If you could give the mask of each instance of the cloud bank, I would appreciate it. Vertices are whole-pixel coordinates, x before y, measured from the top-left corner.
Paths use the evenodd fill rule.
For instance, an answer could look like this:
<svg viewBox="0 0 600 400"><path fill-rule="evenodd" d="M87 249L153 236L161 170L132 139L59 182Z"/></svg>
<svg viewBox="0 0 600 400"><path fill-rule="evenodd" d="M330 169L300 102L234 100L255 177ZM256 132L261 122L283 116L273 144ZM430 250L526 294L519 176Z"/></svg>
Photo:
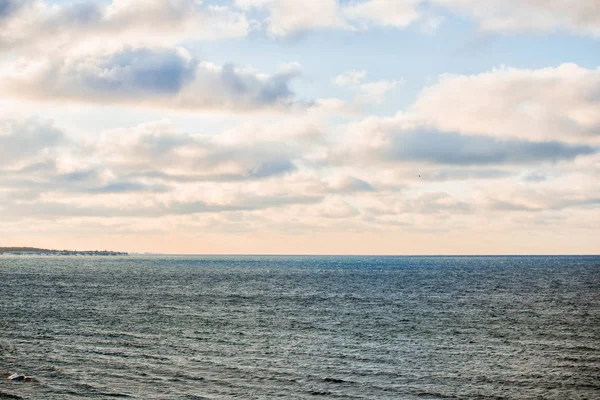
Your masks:
<svg viewBox="0 0 600 400"><path fill-rule="evenodd" d="M218 65L197 60L183 48L152 49L148 48L133 48L107 54L92 54L69 57L49 57L33 61L22 58L0 69L0 89L3 97L9 97L50 101L60 101L64 100L97 103L124 103L168 108L197 109L251 110L261 108L284 108L299 105L290 86L290 81L301 74L299 68L286 66L277 74L269 75L248 69L238 68L230 64Z"/></svg>

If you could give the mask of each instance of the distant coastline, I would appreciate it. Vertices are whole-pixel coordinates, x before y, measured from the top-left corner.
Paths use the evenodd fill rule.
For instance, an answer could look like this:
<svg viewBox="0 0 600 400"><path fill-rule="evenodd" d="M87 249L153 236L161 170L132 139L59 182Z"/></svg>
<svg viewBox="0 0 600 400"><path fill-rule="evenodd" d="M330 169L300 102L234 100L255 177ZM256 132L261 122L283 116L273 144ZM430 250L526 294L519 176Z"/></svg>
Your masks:
<svg viewBox="0 0 600 400"><path fill-rule="evenodd" d="M0 247L0 255L32 255L61 256L126 256L130 254L126 252L120 252L105 250L100 251L96 250L88 251L64 250L58 250L29 247Z"/></svg>

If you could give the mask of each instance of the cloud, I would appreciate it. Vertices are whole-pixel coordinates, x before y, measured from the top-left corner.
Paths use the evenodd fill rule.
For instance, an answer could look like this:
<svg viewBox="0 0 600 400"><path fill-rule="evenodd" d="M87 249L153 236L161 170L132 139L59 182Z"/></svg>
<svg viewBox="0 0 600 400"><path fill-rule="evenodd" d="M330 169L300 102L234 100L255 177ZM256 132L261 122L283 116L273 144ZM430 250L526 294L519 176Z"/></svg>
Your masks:
<svg viewBox="0 0 600 400"><path fill-rule="evenodd" d="M100 136L79 137L72 132L66 133L47 121L34 120L12 121L12 137L31 130L51 128L59 132L57 137L24 152L8 164L0 165L0 223L2 232L19 232L14 225L36 226L36 230L53 229L67 235L76 235L77 226L91 227L95 234L115 235L128 230L139 239L149 231L196 235L206 232L223 235L220 240L232 239L231 234L269 232L277 236L284 234L302 238L327 232L354 232L364 240L394 236L407 231L406 241L420 233L447 235L454 232L467 232L472 236L483 230L504 233L545 223L554 228L589 231L590 220L599 208L600 193L596 188L599 155L578 156L578 145L556 142L547 154L546 143L439 132L425 123L400 114L393 118L370 118L334 133L310 118L301 125L298 115L288 121L245 124L216 136L184 131L166 120L103 132ZM310 161L314 154L326 149L357 150L343 155L338 163ZM541 171L552 179L532 183L521 178L531 171ZM287 125L296 129L288 133L279 132ZM317 144L310 139L315 134L323 141ZM438 143L432 150L426 143ZM563 161L558 165L552 164L554 159Z"/></svg>
<svg viewBox="0 0 600 400"><path fill-rule="evenodd" d="M72 169L59 164L57 156L41 151L39 155L44 155L41 162L34 162L17 169L0 168L0 184L6 189L13 190L13 196L19 198L24 193L28 194L24 198L30 200L38 198L44 193L62 193L63 195L82 194L94 195L116 193L124 194L129 193L164 193L169 190L169 186L158 183L150 183L141 181L125 180L118 177L104 165L96 165L92 167L76 167Z"/></svg>
<svg viewBox="0 0 600 400"><path fill-rule="evenodd" d="M131 217L154 218L172 215L186 215L206 213L215 214L239 211L254 211L282 207L292 204L313 204L321 201L321 197L309 196L244 196L238 198L235 202L224 204L213 204L201 201L177 202L165 203L155 202L151 204L133 204L129 207L108 205L101 203L90 205L73 204L69 202L37 201L19 202L0 209L0 215L7 217L55 218L60 217L93 217L114 218Z"/></svg>
<svg viewBox="0 0 600 400"><path fill-rule="evenodd" d="M372 25L377 26L388 26L398 28L404 28L420 18L420 13L418 9L419 0L377 0L355 1L342 5L336 0L305 1L287 0L236 0L235 4L243 10L255 8L268 10L269 15L265 22L269 33L276 37L284 37L315 29L342 29L353 30L359 28L366 28Z"/></svg>
<svg viewBox="0 0 600 400"><path fill-rule="evenodd" d="M576 5L570 0L492 0L484 2L477 0L354 0L346 2L332 0L301 2L290 0L236 0L236 5L245 10L252 8L266 9L269 15L265 22L268 30L273 36L283 37L314 29L366 29L373 26L391 27L401 29L419 21L423 21L421 29L426 34L434 33L444 18L437 14L442 11L471 16L483 32L513 33L524 32L542 33L560 30L572 32L576 34L600 37L600 10L596 0L579 0Z"/></svg>
<svg viewBox="0 0 600 400"><path fill-rule="evenodd" d="M563 64L559 66L533 70L504 67L474 75L443 75L438 82L423 90L410 111L415 115L431 122L440 129L470 134L486 134L501 137L516 137L534 140L597 141L600 137L600 68L588 69L572 64Z"/></svg>
<svg viewBox="0 0 600 400"><path fill-rule="evenodd" d="M393 89L399 84L404 82L401 80L388 81L386 80L382 80L380 81L372 82L361 84L359 87L360 92L357 99L361 103L374 104L378 104L382 103L387 92Z"/></svg>
<svg viewBox="0 0 600 400"><path fill-rule="evenodd" d="M144 192L148 192L163 193L168 191L168 186L158 184L150 185L137 182L118 181L116 182L112 182L102 186L90 189L88 193L121 193Z"/></svg>
<svg viewBox="0 0 600 400"><path fill-rule="evenodd" d="M274 36L280 37L287 36L313 29L324 28L344 28L346 25L345 21L341 18L340 11L336 0L305 1L301 2L294 0L235 0L237 6L245 10L253 8L263 8L268 11L269 16L266 20L267 28L268 32Z"/></svg>
<svg viewBox="0 0 600 400"><path fill-rule="evenodd" d="M526 32L542 33L563 30L582 35L600 37L600 11L596 0L579 0L575 6L571 0L492 0L484 2L476 0L355 0L345 2L330 0L299 2L294 0L235 0L235 4L243 10L255 8L268 10L268 16L265 21L269 33L279 38L315 29L366 29L374 26L391 27L401 29L407 27L416 22L422 21L421 30L428 35L435 32L444 18L437 14L441 10L472 17L483 32L513 33Z"/></svg>
<svg viewBox="0 0 600 400"><path fill-rule="evenodd" d="M335 219L345 219L350 218L356 216L360 214L358 210L347 202L340 198L328 198L319 205L316 211L317 216L319 217Z"/></svg>
<svg viewBox="0 0 600 400"><path fill-rule="evenodd" d="M334 79L335 84L341 87L351 87L359 85L362 80L367 76L367 72L363 70L361 71L348 71L344 73L337 75Z"/></svg>
<svg viewBox="0 0 600 400"><path fill-rule="evenodd" d="M41 154L49 154L59 146L67 141L65 135L50 122L33 119L29 119L22 121L12 120L0 120L0 159L2 163L1 169L14 164L18 164L26 160L30 160L37 157Z"/></svg>
<svg viewBox="0 0 600 400"><path fill-rule="evenodd" d="M9 17L19 10L23 6L27 5L28 1L26 0L0 0L0 19L4 19Z"/></svg>
<svg viewBox="0 0 600 400"><path fill-rule="evenodd" d="M105 93L109 96L124 93L133 97L151 95L159 96L176 94L194 79L197 63L184 50L162 50L134 49L110 55L96 64L86 71L81 68L87 60L82 60L74 65L70 71L65 71L65 87L74 82L77 86L76 90L86 89L101 95ZM75 77L75 69L80 75ZM65 91L64 87L59 90Z"/></svg>
<svg viewBox="0 0 600 400"><path fill-rule="evenodd" d="M600 207L600 192L594 187L571 189L563 187L557 187L554 185L538 183L535 188L531 185L524 187L518 187L513 184L507 186L491 187L478 194L478 201L484 209L497 211L518 212L549 212L577 208L596 208Z"/></svg>
<svg viewBox="0 0 600 400"><path fill-rule="evenodd" d="M8 120L0 124L0 155L4 158L0 169L0 195L3 199L0 212L6 218L21 218L124 217L141 218L202 213L216 214L240 211L257 211L286 206L319 203L322 198L322 190L306 190L309 186L293 176L297 171L296 161L304 156L298 147L302 141L289 144L256 139L252 142L237 142L228 138L222 141L215 137L179 132L172 124L162 121L129 128L104 132L100 137L83 140L67 136L48 122L32 120L20 121Z"/></svg>
<svg viewBox="0 0 600 400"><path fill-rule="evenodd" d="M579 0L575 2L568 0L489 0L484 2L477 0L431 0L431 3L444 6L451 10L472 16L478 23L481 31L509 33L516 32L549 32L561 29L584 35L600 37L600 9L597 0Z"/></svg>
<svg viewBox="0 0 600 400"><path fill-rule="evenodd" d="M257 190L269 198L268 190L253 188L250 183L273 179L281 179L297 171L296 161L302 161L303 155L297 144L286 144L268 141L240 142L224 141L208 136L181 133L166 121L106 132L94 140L84 140L68 137L50 123L43 121L29 120L23 121L5 120L0 122L0 155L4 161L0 168L0 190L9 191L14 199L37 199L43 195L47 203L61 203L76 196L75 203L81 205L98 201L103 204L102 196L121 195L120 199L135 199L137 194L148 194L166 196L162 201L191 203L198 201L195 192L202 185L208 185L202 190L212 194L203 195L209 203L222 201L222 189L229 193L226 197L230 202L237 197L247 197ZM314 198L314 194L297 192L288 187L283 194L278 185L268 189L277 193L271 201L275 204L281 196L284 203L296 198Z"/></svg>
<svg viewBox="0 0 600 400"><path fill-rule="evenodd" d="M353 1L343 9L345 16L350 20L357 21L364 25L370 24L400 28L406 27L421 17L418 7L420 0L368 0L366 1Z"/></svg>
<svg viewBox="0 0 600 400"><path fill-rule="evenodd" d="M547 181L548 177L542 173L538 172L531 172L524 176L522 179L527 182L542 182Z"/></svg>
<svg viewBox="0 0 600 400"><path fill-rule="evenodd" d="M243 37L247 35L250 26L243 13L233 11L223 6L210 5L204 6L196 0L114 0L110 3L104 4L89 0L71 3L52 3L46 0L28 0L24 2L18 2L11 0L1 0L0 5L0 16L3 20L3 28L0 32L0 49L25 50L45 50L67 46L71 49L75 47L105 47L115 45L160 45L175 44L187 38L198 40L211 40Z"/></svg>
<svg viewBox="0 0 600 400"><path fill-rule="evenodd" d="M364 163L382 162L387 163L418 163L446 165L525 165L573 160L577 157L597 153L598 149L585 145L573 145L555 141L536 142L518 139L500 139L492 136L468 135L451 132L442 132L428 124L400 115L395 118L369 118L360 123L350 126L350 140L344 149L339 152L333 151L332 156L338 163L348 159Z"/></svg>
<svg viewBox="0 0 600 400"><path fill-rule="evenodd" d="M180 133L169 122L155 122L128 129L121 129L105 132L100 140L95 145L94 152L102 158L104 165L124 176L158 180L164 182L226 182L264 179L289 173L296 171L295 158L302 158L303 154L294 145L258 139L248 142L235 142L227 138L222 140L208 136Z"/></svg>
<svg viewBox="0 0 600 400"><path fill-rule="evenodd" d="M473 211L473 206L469 203L456 198L444 192L425 192L407 201L403 206L403 212L425 214L435 214L444 213L449 211L453 213L469 213Z"/></svg>
<svg viewBox="0 0 600 400"><path fill-rule="evenodd" d="M393 89L398 85L404 83L404 79L396 80L382 80L362 83L367 74L366 71L348 71L338 75L333 80L334 84L341 87L345 87L351 89L356 92L355 102L362 105L367 104L380 104L384 99L387 92Z"/></svg>
<svg viewBox="0 0 600 400"><path fill-rule="evenodd" d="M600 13L595 0L579 0L575 7L570 0L491 0L484 4L477 0L359 0L344 2L333 0L310 1L282 0L233 0L234 7L217 3L202 2L195 0L113 0L109 2L97 2L90 0L57 3L49 0L0 0L0 18L4 27L0 32L0 50L37 52L68 48L81 50L93 47L110 48L128 46L162 46L178 44L186 40L217 40L243 38L257 25L263 24L273 37L287 37L315 29L333 29L358 30L378 26L401 29L422 20L422 31L429 34L434 33L442 20L434 6L456 13L472 16L484 32L549 32L560 29L584 35L600 36ZM256 9L266 11L268 15L263 21L248 20L247 14Z"/></svg>
<svg viewBox="0 0 600 400"><path fill-rule="evenodd" d="M300 104L295 102L289 82L301 73L298 69L285 66L279 74L267 75L248 69L241 69L229 64L219 66L211 63L198 61L182 48L140 49L129 48L115 53L46 58L33 61L26 59L17 60L0 70L0 88L3 97L9 97L51 101L66 100L93 103L125 103L157 107L199 110L206 109L237 110L253 110L265 108L285 108Z"/></svg>
<svg viewBox="0 0 600 400"><path fill-rule="evenodd" d="M374 187L366 181L355 177L345 175L347 176L340 176L336 177L330 182L329 186L333 191L341 193L369 192L375 191Z"/></svg>
<svg viewBox="0 0 600 400"><path fill-rule="evenodd" d="M457 181L480 180L496 180L510 177L516 174L516 172L509 169L487 168L481 168L479 165L474 168L443 168L441 169L437 167L433 170L425 170L420 173L422 179L426 181Z"/></svg>

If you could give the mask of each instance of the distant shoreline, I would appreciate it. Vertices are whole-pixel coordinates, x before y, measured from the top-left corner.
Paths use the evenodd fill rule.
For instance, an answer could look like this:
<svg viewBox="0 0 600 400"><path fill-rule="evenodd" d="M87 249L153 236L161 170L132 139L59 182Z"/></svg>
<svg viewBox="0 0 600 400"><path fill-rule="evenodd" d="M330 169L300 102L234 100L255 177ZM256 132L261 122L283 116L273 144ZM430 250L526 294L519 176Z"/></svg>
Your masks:
<svg viewBox="0 0 600 400"><path fill-rule="evenodd" d="M0 247L0 255L30 255L53 256L61 255L62 256L126 256L130 253L105 250L100 251L98 250L87 251L69 250L62 250L46 249L30 247Z"/></svg>

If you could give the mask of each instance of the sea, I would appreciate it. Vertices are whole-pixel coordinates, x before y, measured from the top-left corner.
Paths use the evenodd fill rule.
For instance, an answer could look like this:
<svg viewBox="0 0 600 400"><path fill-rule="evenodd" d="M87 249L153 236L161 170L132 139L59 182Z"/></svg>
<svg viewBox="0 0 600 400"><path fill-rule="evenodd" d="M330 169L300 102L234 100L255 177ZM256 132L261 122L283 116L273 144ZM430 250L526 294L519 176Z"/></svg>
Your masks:
<svg viewBox="0 0 600 400"><path fill-rule="evenodd" d="M0 256L0 371L5 376L15 373L34 377L38 382L0 380L0 398L45 399L511 399L600 399L600 256L403 257L337 256L132 256L119 257Z"/></svg>

